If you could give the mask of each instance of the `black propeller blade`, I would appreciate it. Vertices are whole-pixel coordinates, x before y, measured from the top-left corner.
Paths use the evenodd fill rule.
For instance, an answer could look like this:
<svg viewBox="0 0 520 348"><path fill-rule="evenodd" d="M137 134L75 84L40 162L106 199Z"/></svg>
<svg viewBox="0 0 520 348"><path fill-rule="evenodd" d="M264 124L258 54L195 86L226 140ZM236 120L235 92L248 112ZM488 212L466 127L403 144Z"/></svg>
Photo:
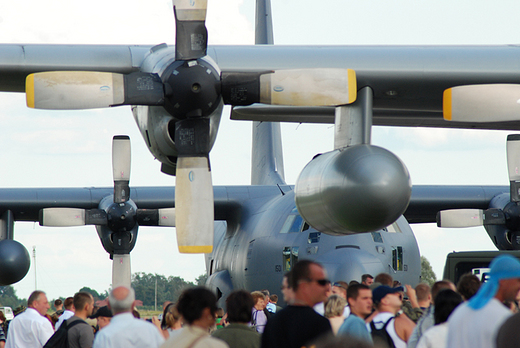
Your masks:
<svg viewBox="0 0 520 348"><path fill-rule="evenodd" d="M176 23L176 41L175 45L176 51L176 60L192 60L206 56L207 52L207 30L205 25L207 5L207 0L189 1L191 0L174 0L174 11Z"/></svg>

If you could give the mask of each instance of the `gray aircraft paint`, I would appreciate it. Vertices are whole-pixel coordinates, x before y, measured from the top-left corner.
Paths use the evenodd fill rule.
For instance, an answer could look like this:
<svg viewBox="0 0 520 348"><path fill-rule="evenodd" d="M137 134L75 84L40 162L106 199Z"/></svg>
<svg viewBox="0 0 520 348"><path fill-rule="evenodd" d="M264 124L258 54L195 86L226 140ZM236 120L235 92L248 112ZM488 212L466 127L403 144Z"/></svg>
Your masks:
<svg viewBox="0 0 520 348"><path fill-rule="evenodd" d="M451 46L333 46L315 47L262 45L258 46L217 46L208 48L208 54L225 70L259 71L288 68L348 68L356 70L358 87L369 86L374 92L374 125L398 125L506 129L518 129L518 122L481 124L449 123L441 119L442 93L445 88L472 83L515 83L520 76L517 63L518 47L512 46L455 47ZM392 232L368 233L338 237L321 234L319 240L312 230L284 234L280 232L294 208L292 187L282 186L259 186L215 187L216 249L208 259L214 285L224 293L236 287L278 289L283 271L283 252L285 247L291 254L298 247L298 258L308 257L324 263L332 280L355 278L366 272L388 271L402 282L416 284L419 274L418 249L408 224L401 218L396 222L401 232ZM147 64L165 64L175 51L173 47L160 46L36 45L0 44L0 90L23 92L26 74L39 71L60 70L102 71L124 73L138 71L146 60ZM39 208L63 206L97 208L101 199L111 194L112 189L1 189L0 194L1 231L3 236L13 237L13 220L37 221ZM509 191L500 187L415 187L408 211L404 215L417 222L434 221L434 211L471 205L486 208L494 195ZM333 122L333 109L268 107L260 110L255 106L241 108L242 118L260 121ZM172 188L132 188L132 199L141 208L174 207ZM397 266L392 251L402 247L402 261ZM277 140L269 142L277 149ZM275 163L265 169L272 172ZM280 182L278 177L271 182Z"/></svg>

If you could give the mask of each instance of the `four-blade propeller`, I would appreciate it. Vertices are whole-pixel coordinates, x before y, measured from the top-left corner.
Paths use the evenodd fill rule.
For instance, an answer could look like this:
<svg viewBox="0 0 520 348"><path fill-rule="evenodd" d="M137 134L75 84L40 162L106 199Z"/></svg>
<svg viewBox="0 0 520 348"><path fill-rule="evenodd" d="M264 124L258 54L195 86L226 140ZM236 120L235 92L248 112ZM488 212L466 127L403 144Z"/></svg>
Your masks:
<svg viewBox="0 0 520 348"><path fill-rule="evenodd" d="M120 284L129 286L131 277L130 260L130 252L136 243L138 225L157 226L175 226L175 208L157 209L138 209L135 203L130 198L130 190L129 186L131 153L130 148L130 140L128 136L113 136L112 159L114 186L114 194L103 199L100 203L98 209L82 209L61 207L57 208L45 208L40 211L40 226L56 226L63 227L67 226L96 225L99 236L106 251L110 254L113 261L113 277L112 282L113 286Z"/></svg>
<svg viewBox="0 0 520 348"><path fill-rule="evenodd" d="M176 174L176 185L177 231L179 250L183 252L210 253L213 247L213 228L214 214L212 180L209 160L210 144L210 116L223 103L231 105L249 105L255 103L300 106L335 106L349 104L355 101L357 92L355 72L349 69L308 69L255 72L221 72L218 66L207 54L207 30L205 25L207 0L173 0L176 26L175 61L157 71L126 74L80 71L60 71L36 73L28 76L26 83L27 106L41 109L79 109L131 105L163 106L175 119L175 146L178 152ZM124 199L125 188L118 186L122 195L120 199Z"/></svg>
<svg viewBox="0 0 520 348"><path fill-rule="evenodd" d="M510 184L510 198L509 202L501 202L501 208L492 207L485 210L479 209L456 209L440 211L437 215L437 224L439 227L456 228L462 227L485 226L500 225L517 232L520 228L519 204L520 202L520 134L513 134L507 136L507 155L508 169Z"/></svg>

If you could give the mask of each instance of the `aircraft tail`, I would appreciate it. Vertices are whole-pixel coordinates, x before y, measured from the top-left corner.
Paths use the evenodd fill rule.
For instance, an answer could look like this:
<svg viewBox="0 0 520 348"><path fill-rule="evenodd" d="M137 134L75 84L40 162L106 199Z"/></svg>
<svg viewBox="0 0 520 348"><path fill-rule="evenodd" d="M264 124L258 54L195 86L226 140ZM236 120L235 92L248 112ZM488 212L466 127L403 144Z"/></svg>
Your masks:
<svg viewBox="0 0 520 348"><path fill-rule="evenodd" d="M252 155L252 168L251 185L268 185L285 184L281 131L280 123L264 122L253 122ZM274 42L272 21L271 4L270 0L256 0L256 7L255 32L255 44L268 44L272 45Z"/></svg>

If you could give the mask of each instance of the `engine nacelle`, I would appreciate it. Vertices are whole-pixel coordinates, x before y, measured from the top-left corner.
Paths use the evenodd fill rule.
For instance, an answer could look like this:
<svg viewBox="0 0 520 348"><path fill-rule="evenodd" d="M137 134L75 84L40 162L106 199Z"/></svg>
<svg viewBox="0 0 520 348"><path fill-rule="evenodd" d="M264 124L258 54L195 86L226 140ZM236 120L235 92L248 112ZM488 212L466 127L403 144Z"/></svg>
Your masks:
<svg viewBox="0 0 520 348"><path fill-rule="evenodd" d="M177 103L174 98L184 98L180 95L174 95L168 105L171 107L153 106L132 106L133 115L149 150L154 156L158 160L162 163L161 171L167 174L175 175L178 152L175 143L175 132L176 122L180 120L176 115L176 108L169 105ZM175 68L179 66L180 62L175 62L175 48L164 44L153 47L141 66L141 72L156 73L166 82L176 85L180 83L176 78ZM210 126L210 150L216 139L221 116L224 105L220 97L219 99L212 102L212 106L209 110L210 114L203 114L203 117L209 118ZM215 78L219 76L220 72L216 63L209 56L199 59L202 64L212 71L211 77ZM187 101L194 96L183 96Z"/></svg>
<svg viewBox="0 0 520 348"><path fill-rule="evenodd" d="M493 198L490 203L489 208L501 209L506 216L506 224L495 225L491 224L483 225L492 241L499 250L520 250L520 205L516 202L510 202L510 194L502 194Z"/></svg>
<svg viewBox="0 0 520 348"><path fill-rule="evenodd" d="M175 124L179 120L168 114L164 108L153 106L133 106L132 109L134 116L142 135L149 150L154 156L158 160L162 163L161 171L167 174L175 175L176 163L178 154L175 142ZM209 118L210 126L210 148L212 147L216 139L221 116L224 104L221 102L217 109Z"/></svg>
<svg viewBox="0 0 520 348"><path fill-rule="evenodd" d="M346 234L375 231L383 228L395 222L404 212L408 206L411 195L411 182L409 173L403 162L391 152L380 147L364 144L337 150L316 156L301 172L297 181L295 189L295 200L299 212L306 222L319 231L330 234Z"/></svg>

